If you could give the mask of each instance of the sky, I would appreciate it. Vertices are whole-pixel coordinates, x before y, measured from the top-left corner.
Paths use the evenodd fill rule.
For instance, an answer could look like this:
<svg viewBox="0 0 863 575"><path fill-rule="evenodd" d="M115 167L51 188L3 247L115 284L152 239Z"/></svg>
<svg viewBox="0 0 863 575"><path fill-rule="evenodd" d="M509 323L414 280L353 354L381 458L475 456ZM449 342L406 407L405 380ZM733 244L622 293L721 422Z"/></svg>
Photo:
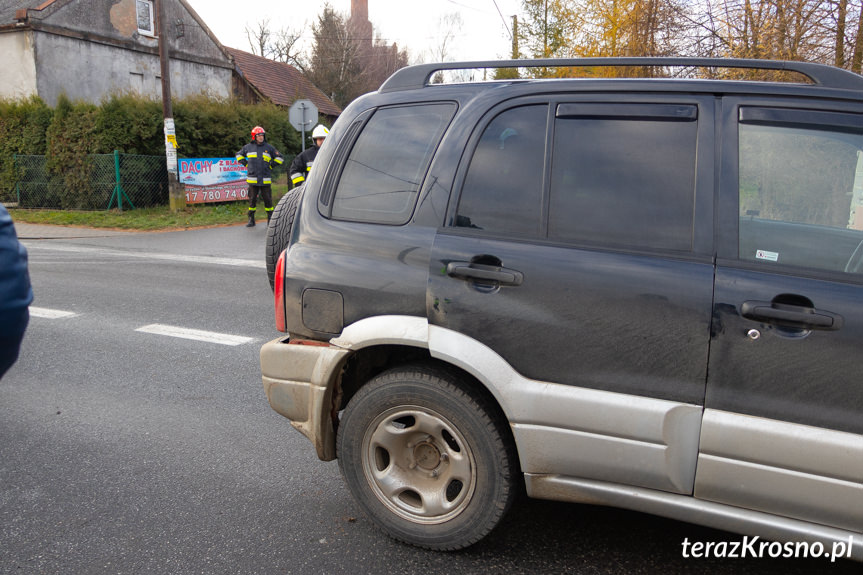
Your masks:
<svg viewBox="0 0 863 575"><path fill-rule="evenodd" d="M520 0L368 0L369 19L380 37L389 44L396 42L400 49L408 49L410 63L437 61L431 55L434 48L440 45L441 29L440 22L445 15L456 13L461 17L463 25L453 39L447 60L475 60L508 58L511 52L511 35L512 15L519 14ZM268 3L242 2L235 0L187 0L223 45L251 52L245 32L245 27L254 28L263 18L268 18L271 30L303 31L304 47L310 47L312 42L311 28L327 2L320 0L277 0ZM339 13L349 14L352 0L329 0L330 6Z"/></svg>

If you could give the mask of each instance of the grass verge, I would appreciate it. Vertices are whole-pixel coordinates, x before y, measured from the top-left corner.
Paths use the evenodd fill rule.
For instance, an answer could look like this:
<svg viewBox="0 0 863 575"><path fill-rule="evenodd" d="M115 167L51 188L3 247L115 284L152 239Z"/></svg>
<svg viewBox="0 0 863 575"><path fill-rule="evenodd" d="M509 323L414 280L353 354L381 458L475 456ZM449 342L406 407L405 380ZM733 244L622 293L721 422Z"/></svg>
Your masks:
<svg viewBox="0 0 863 575"><path fill-rule="evenodd" d="M173 212L166 206L150 208L97 211L68 211L60 210L8 209L14 221L26 223L113 229L153 231L160 230L171 230L239 224L245 222L248 215L248 202L231 202L229 203L188 205L184 210ZM275 205L288 189L287 185L273 185L273 201ZM259 198L258 203L258 219L266 220L262 202Z"/></svg>

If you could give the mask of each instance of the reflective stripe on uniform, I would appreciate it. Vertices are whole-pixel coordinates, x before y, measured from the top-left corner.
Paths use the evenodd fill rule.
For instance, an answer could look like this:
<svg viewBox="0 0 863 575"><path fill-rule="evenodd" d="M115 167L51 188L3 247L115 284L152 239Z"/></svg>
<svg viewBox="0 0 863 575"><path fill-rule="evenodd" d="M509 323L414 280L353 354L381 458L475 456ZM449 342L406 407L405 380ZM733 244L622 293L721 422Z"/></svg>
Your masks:
<svg viewBox="0 0 863 575"><path fill-rule="evenodd" d="M270 212L274 210L274 207L264 207L265 211Z"/></svg>
<svg viewBox="0 0 863 575"><path fill-rule="evenodd" d="M251 152L247 154L248 159L249 158L257 158L257 152Z"/></svg>
<svg viewBox="0 0 863 575"><path fill-rule="evenodd" d="M268 152L264 152L262 155L262 156L265 162L270 162L272 158L271 157Z"/></svg>
<svg viewBox="0 0 863 575"><path fill-rule="evenodd" d="M248 207L249 211L253 212L256 211L256 207Z"/></svg>
<svg viewBox="0 0 863 575"><path fill-rule="evenodd" d="M292 174L292 183L295 185L304 181L305 177L301 174L297 173L296 174Z"/></svg>
<svg viewBox="0 0 863 575"><path fill-rule="evenodd" d="M278 155L275 159L275 162L278 164L282 164L284 161L282 157L278 157Z"/></svg>

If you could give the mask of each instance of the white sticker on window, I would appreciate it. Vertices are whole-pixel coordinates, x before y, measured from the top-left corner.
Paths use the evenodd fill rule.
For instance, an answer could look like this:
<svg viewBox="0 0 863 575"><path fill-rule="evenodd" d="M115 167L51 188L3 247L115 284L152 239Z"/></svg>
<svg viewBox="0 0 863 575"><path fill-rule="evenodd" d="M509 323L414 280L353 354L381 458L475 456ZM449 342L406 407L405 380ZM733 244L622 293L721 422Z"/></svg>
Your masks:
<svg viewBox="0 0 863 575"><path fill-rule="evenodd" d="M756 259L777 262L779 258L779 253L762 250L756 250Z"/></svg>

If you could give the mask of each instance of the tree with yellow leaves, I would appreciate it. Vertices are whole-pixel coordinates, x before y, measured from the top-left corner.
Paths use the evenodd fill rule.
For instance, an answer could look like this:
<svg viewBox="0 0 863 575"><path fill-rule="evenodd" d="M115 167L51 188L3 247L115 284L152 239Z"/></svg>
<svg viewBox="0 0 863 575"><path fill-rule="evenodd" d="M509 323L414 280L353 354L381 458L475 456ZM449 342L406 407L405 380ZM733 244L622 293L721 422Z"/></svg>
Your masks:
<svg viewBox="0 0 863 575"><path fill-rule="evenodd" d="M677 51L678 31L682 29L680 0L523 0L523 21L519 28L521 45L531 57L596 57L674 55ZM614 76L621 73L628 75L653 75L652 70L600 68L586 71L590 75ZM556 71L539 70L537 76L566 75L567 71Z"/></svg>

